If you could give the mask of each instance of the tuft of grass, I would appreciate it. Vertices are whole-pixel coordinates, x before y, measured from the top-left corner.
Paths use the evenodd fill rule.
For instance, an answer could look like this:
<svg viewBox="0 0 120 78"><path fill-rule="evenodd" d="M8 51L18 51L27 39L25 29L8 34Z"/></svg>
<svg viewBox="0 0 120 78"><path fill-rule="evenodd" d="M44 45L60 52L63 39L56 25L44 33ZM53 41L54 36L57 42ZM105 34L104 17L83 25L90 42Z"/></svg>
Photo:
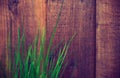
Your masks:
<svg viewBox="0 0 120 78"><path fill-rule="evenodd" d="M17 37L18 37L17 43L14 54L14 57L9 58L10 64L9 62L11 74L11 78L59 78L60 74L60 72L64 71L65 68L67 63L66 62L65 67L63 64L69 48L70 44L75 36L76 34L73 35L68 42L64 42L63 40L59 43L58 44L54 49L51 49L51 47L53 44L53 42L55 34L60 18L63 5L63 2L59 13L58 18L57 20L50 38L50 42L49 43L48 48L45 48L46 37L46 33L44 28L43 28L41 36L39 33L41 32L38 32L38 33L34 40L33 39L33 43L26 49L25 48L26 39L25 32L24 34L23 32L21 37L20 26L18 29L18 33ZM56 52L54 51L58 48L59 48L58 52L57 57L51 56ZM62 45L60 44L64 44L64 46L60 47L58 47ZM38 48L39 42L40 40L40 45Z"/></svg>
<svg viewBox="0 0 120 78"><path fill-rule="evenodd" d="M44 32L42 33L44 33L39 39L39 37L38 34L35 38L32 44L28 46L30 47L27 49L27 55L25 55L26 51L26 50L24 50L23 46L24 46L26 39L25 41L25 36L24 32L21 38L20 35L20 27L18 30L18 39L17 46L14 53L14 57L9 59L11 63L9 64L11 64L11 68L10 69L12 78L59 78L60 72L63 71L64 71L65 67L63 64L68 50L71 42L75 36L74 34L71 39L67 42L61 41L56 48L55 46L54 49L48 50L50 51L45 54L45 52L44 54L46 48L45 47L45 42L46 36ZM51 54L54 54L56 49L59 48L57 57L51 57ZM38 42L39 40L40 39L40 47L38 47ZM60 44L64 44L64 46L62 47L58 48L62 45ZM39 53L38 51L39 48ZM50 47L50 44L49 45Z"/></svg>

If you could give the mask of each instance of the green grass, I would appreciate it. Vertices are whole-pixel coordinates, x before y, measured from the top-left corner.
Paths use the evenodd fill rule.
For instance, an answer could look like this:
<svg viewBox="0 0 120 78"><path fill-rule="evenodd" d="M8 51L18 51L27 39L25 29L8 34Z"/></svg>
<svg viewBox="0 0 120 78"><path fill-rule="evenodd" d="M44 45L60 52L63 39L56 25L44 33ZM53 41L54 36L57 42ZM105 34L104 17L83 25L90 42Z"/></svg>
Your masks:
<svg viewBox="0 0 120 78"><path fill-rule="evenodd" d="M38 33L33 41L33 42L26 50L25 48L25 44L27 40L25 39L27 39L24 32L23 32L21 37L20 26L18 29L18 37L17 44L15 48L14 56L13 57L11 56L9 57L9 61L8 65L11 76L11 78L59 78L61 72L63 72L67 64L66 62L65 64L64 61L66 56L71 42L75 36L75 34L72 36L68 42L64 42L64 40L61 40L59 44L58 42L58 45L52 49L51 48L52 44L53 46L53 42L55 34L60 18L63 5L64 4L62 4L58 17L58 19L56 21L56 25L55 25L52 33L50 39L49 43L48 48L45 47L46 39L46 33L44 28L41 35L39 31ZM56 48L58 52L57 52L58 54L56 55L57 57L52 56L55 52L56 54ZM11 50L9 49L10 51L8 52L11 52ZM40 45L38 48L39 43ZM11 47L10 44L9 47ZM11 53L10 53L11 55L13 54ZM40 44L39 42L40 40ZM64 47L63 45L64 43ZM64 62L64 65L63 64Z"/></svg>
<svg viewBox="0 0 120 78"><path fill-rule="evenodd" d="M11 65L8 67L12 67L10 69L12 78L59 78L60 72L63 71L64 71L65 67L63 64L69 47L71 42L73 39L75 35L73 35L71 39L67 42L60 41L62 42L58 43L59 46L62 44L64 44L64 46L62 47L55 47L55 48L51 50L47 49L47 53L46 54L44 53L46 48L45 47L46 36L45 33L39 38L39 36L37 35L33 42L29 47L27 50L27 55L25 55L26 51L25 53L24 47L21 46L24 46L25 42L25 34L22 35L22 37L20 37L20 27L18 30L18 40L16 48L14 54L14 58L10 58L10 61L9 59ZM56 56L58 57L51 57L51 54L54 54L56 49L59 48L58 55ZM38 49L38 41L40 38L40 46ZM52 43L50 43L48 47L52 46ZM39 48L39 53L38 51Z"/></svg>

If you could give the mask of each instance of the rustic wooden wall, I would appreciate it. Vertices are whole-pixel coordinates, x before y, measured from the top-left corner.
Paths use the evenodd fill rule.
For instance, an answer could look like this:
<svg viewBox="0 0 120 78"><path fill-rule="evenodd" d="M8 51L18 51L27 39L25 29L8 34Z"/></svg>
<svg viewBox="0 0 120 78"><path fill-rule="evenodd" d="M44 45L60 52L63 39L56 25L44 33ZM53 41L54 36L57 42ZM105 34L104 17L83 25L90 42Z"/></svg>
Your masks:
<svg viewBox="0 0 120 78"><path fill-rule="evenodd" d="M120 26L120 21L119 23L120 17L120 4L119 0L64 0L64 3L61 17L57 31L54 41L55 46L63 37L66 41L75 33L73 32L77 32L77 35L72 44L68 53L67 57L66 62L68 62L68 65L62 78L74 78L120 78L120 48L119 49L120 43ZM24 23L25 32L27 36L27 41L26 46L30 44L34 37L38 29L39 25L41 30L44 26L46 28L47 36L47 43L48 43L50 35L56 22L57 16L59 12L62 2L62 0L0 0L0 59L3 60L2 58L4 54L8 54L5 47L7 44L8 32L12 32L10 33L12 45L13 48L16 43L17 37L17 32L18 26L22 27L21 23Z"/></svg>

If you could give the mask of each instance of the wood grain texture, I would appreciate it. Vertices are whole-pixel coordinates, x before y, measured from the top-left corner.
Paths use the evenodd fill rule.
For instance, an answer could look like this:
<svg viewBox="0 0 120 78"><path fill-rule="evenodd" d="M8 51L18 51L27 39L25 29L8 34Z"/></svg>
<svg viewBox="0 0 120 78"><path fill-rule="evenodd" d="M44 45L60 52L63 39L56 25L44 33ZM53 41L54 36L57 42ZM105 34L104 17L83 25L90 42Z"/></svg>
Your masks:
<svg viewBox="0 0 120 78"><path fill-rule="evenodd" d="M9 18L7 16L9 15L6 4L7 4L7 0L0 0L0 76L1 78L5 78L5 58L6 50L7 46L6 48L7 42L7 21L5 21Z"/></svg>
<svg viewBox="0 0 120 78"><path fill-rule="evenodd" d="M21 33L21 34L23 33L22 28L23 27L24 27L26 36L26 47L25 45L26 49L32 42L35 37L36 33L38 32L38 28L42 29L43 26L44 28L46 24L46 7L45 0L34 0L36 1L32 0L0 0L0 59L2 59L2 62L5 63L5 60L4 60L6 57L6 62L8 62L8 58L7 58L10 52L7 51L7 47L8 43L7 42L9 34L10 32L10 37L11 47L12 45L11 49L12 49L11 51L13 52L17 43L17 35L18 27L20 27ZM3 58L3 52L5 56ZM39 27L40 25L41 27Z"/></svg>
<svg viewBox="0 0 120 78"><path fill-rule="evenodd" d="M7 31L10 32L11 32L12 44L14 44L15 46L17 39L17 32L19 25L22 31L22 24L25 29L26 37L27 35L27 40L28 44L30 44L35 36L36 32L37 33L39 26L41 26L40 28L41 30L43 26L44 28L46 24L46 9L45 0L35 0L37 1L29 0L4 0L6 1L1 1L0 4L2 4L0 8L1 12L0 13L0 22L1 26L0 30L1 34L0 36L1 40L3 43L1 43L0 45L2 48L5 44L6 34L8 35ZM4 40L4 36L5 38Z"/></svg>
<svg viewBox="0 0 120 78"><path fill-rule="evenodd" d="M67 59L68 65L66 69L63 77L61 78L95 78L95 37L96 39L95 32L96 29L95 24L95 0L64 0L65 1L64 4L61 17L55 39L54 44L57 44L61 39L65 38L66 41L72 36L74 32L77 32L77 35L72 44L67 56ZM49 34L52 30L56 22L56 20L62 1L62 0L48 0L47 5L47 28L46 26L47 32L47 38L51 35Z"/></svg>
<svg viewBox="0 0 120 78"><path fill-rule="evenodd" d="M96 66L97 66L96 74L96 78L120 78L120 4L119 0L97 0L97 62Z"/></svg>
<svg viewBox="0 0 120 78"><path fill-rule="evenodd" d="M45 0L34 0L36 1L30 0L6 0L1 2L5 2L0 4L2 4L7 3L2 7L0 8L6 10L3 12L4 16L2 14L0 15L4 18L0 20L2 21L0 22L3 22L3 20L7 23L4 23L8 25L0 24L4 26L2 27L6 27L9 32L11 31L12 34L11 35L13 47L16 43L17 39L17 32L19 25L22 31L22 26L24 27L27 38L27 42L28 44L26 45L29 45L32 41L35 36L36 32L37 33L39 26L41 26L40 28L41 30L43 26L44 28L46 24L46 9Z"/></svg>
<svg viewBox="0 0 120 78"><path fill-rule="evenodd" d="M65 62L68 62L68 64L67 68L66 68L62 78L115 78L120 78L120 25L120 4L119 0L64 0L65 1L64 3L60 21L59 20L59 25L56 32L54 41L54 45L57 45L60 41L61 39L65 39L65 41L68 41L70 37L75 33L73 32L77 32L77 35L73 41L71 45L67 56ZM55 26L56 21L62 2L62 0L0 0L0 78L4 78L4 68L5 58L8 57L3 55L10 55L7 51L7 47L5 47L9 44L7 42L10 31L10 40L12 47L10 48L15 48L15 46L17 43L17 32L19 25L22 32L22 23L24 24L25 32L27 38L26 43L26 48L31 44L39 28L40 28L42 32L42 28L46 28L47 38L47 44L48 46L50 36L54 26Z"/></svg>
<svg viewBox="0 0 120 78"><path fill-rule="evenodd" d="M8 13L6 12L9 12L5 9L8 7L5 7L5 4L7 4L6 1L0 1L0 59L2 59L3 52L5 52L5 50L6 46L5 48L6 44L7 32L7 27L4 26L8 24L7 23L6 21Z"/></svg>

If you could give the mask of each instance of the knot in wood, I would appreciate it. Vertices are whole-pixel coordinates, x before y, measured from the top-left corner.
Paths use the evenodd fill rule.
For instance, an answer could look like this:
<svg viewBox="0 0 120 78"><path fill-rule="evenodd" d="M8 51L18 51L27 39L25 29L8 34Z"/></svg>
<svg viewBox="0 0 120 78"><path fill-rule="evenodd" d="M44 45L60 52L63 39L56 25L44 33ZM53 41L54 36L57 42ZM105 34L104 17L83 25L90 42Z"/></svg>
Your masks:
<svg viewBox="0 0 120 78"><path fill-rule="evenodd" d="M8 0L8 7L9 11L13 13L15 15L19 14L18 13L17 8L18 8L19 0Z"/></svg>

